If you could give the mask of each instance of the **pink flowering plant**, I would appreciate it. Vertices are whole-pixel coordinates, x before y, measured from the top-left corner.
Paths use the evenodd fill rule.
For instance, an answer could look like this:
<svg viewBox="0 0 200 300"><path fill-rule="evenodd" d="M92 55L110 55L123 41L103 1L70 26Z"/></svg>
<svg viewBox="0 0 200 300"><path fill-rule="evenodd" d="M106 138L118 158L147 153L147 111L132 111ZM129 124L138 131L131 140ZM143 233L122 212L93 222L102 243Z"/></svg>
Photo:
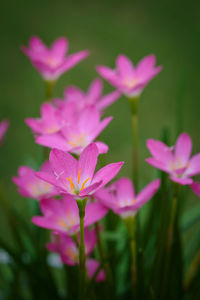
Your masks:
<svg viewBox="0 0 200 300"><path fill-rule="evenodd" d="M74 85L69 85L64 88L63 98L55 97L53 89L58 78L88 56L88 50L68 55L68 39L59 37L49 48L37 37L31 37L28 47L21 48L44 80L46 87L46 96L40 108L40 116L35 117L29 116L24 121L32 132L34 140L41 152L42 159L35 166L21 165L12 180L21 196L28 199L23 202L29 205L29 218L8 205L7 201L2 201L5 214L17 246L16 251L7 243L0 239L0 246L8 258L8 270L13 275L9 289L20 299L83 299L87 300L110 299L200 299L191 290L199 279L199 248L195 250L188 260L184 256L188 249L182 240L186 231L200 219L191 219L183 226L182 215L183 199L191 191L193 196L200 196L200 153L192 155L192 140L188 133L179 133L177 140L173 139L171 144L164 134L161 140L146 137L146 146L150 153L145 166L151 173L151 180L146 180L139 159L140 150L139 146L140 136L138 132L139 118L138 109L140 96L151 80L161 72L163 66L156 66L155 54L146 56L136 65L126 56L121 54L117 57L115 70L105 66L96 67L98 73L114 87L110 93L103 94L103 81L99 78L94 79L85 91ZM117 162L113 159L105 163L113 149L109 149L109 138L106 144L102 138L102 133L111 123L116 124L117 118L103 116L107 108L115 103L122 96L127 99L130 106L132 129L132 176L125 174L128 159L125 155ZM7 120L0 122L0 144L10 123ZM115 137L120 146L120 135ZM12 296L4 299L15 299Z"/></svg>

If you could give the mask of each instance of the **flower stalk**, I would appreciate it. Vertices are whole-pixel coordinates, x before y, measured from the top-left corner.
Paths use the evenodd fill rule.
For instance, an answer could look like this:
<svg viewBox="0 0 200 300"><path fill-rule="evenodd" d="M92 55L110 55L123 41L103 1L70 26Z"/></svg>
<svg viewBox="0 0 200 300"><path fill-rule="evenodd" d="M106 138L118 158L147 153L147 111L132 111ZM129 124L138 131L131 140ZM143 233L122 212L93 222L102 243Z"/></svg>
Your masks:
<svg viewBox="0 0 200 300"><path fill-rule="evenodd" d="M79 299L85 299L85 292L86 274L86 267L85 265L86 261L85 250L84 231L84 225L85 209L87 201L87 198L84 198L84 199L76 201L79 209L80 225L80 237L79 256L80 274L80 282Z"/></svg>
<svg viewBox="0 0 200 300"><path fill-rule="evenodd" d="M132 217L128 217L125 219L125 223L127 228L129 239L131 254L131 275L133 287L134 292L136 290L137 280L136 260L136 248L135 231L135 216L130 216Z"/></svg>
<svg viewBox="0 0 200 300"><path fill-rule="evenodd" d="M138 148L138 103L139 97L135 97L133 98L128 98L129 100L131 110L132 118L132 129L133 147L133 163L133 181L135 186L136 192L138 191L139 177L139 170L138 163L139 165L138 159L139 161Z"/></svg>
<svg viewBox="0 0 200 300"><path fill-rule="evenodd" d="M177 207L177 201L179 193L179 184L175 183L174 184L174 192L172 202L170 217L170 221L168 231L167 249L167 253L168 252L170 251L173 239L174 228L174 224L176 215Z"/></svg>
<svg viewBox="0 0 200 300"><path fill-rule="evenodd" d="M53 81L45 81L45 92L46 102L50 102L52 100L54 87L55 85L55 81L51 80Z"/></svg>

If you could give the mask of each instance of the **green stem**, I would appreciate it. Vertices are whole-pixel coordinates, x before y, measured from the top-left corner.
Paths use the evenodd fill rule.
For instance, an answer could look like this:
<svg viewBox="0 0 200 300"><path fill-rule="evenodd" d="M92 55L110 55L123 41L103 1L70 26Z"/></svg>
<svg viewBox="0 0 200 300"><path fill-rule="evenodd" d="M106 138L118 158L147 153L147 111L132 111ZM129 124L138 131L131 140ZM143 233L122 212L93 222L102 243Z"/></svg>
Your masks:
<svg viewBox="0 0 200 300"><path fill-rule="evenodd" d="M177 200L179 192L179 184L175 183L174 184L174 192L173 196L171 209L170 220L168 231L167 249L167 252L170 252L171 247L173 239L174 228L174 224L176 215L177 207Z"/></svg>
<svg viewBox="0 0 200 300"><path fill-rule="evenodd" d="M49 102L50 102L53 96L53 88L54 90L55 81L45 81L45 91L46 101Z"/></svg>
<svg viewBox="0 0 200 300"><path fill-rule="evenodd" d="M80 282L79 299L85 299L86 283L86 269L85 264L86 260L85 253L84 231L84 223L85 211L85 207L87 202L87 198L85 198L81 200L77 200L77 204L79 209L80 225L80 237L79 256L80 274Z"/></svg>
<svg viewBox="0 0 200 300"><path fill-rule="evenodd" d="M129 98L130 108L131 108L132 120L132 129L133 147L133 180L136 192L138 191L139 177L139 170L138 166L139 162L138 149L138 103L139 97L134 97L136 98Z"/></svg>
<svg viewBox="0 0 200 300"><path fill-rule="evenodd" d="M99 254L101 259L101 263L103 264L106 275L106 277L109 283L111 284L112 282L112 275L111 270L109 264L107 260L107 255L106 257L105 249L103 243L103 242L100 235L98 223L95 223L95 230L98 242L98 246Z"/></svg>
<svg viewBox="0 0 200 300"><path fill-rule="evenodd" d="M133 290L136 291L137 279L136 262L136 248L135 231L135 216L131 217L129 217L125 219L125 222L127 229L129 237L130 248L131 252L131 275L133 287Z"/></svg>

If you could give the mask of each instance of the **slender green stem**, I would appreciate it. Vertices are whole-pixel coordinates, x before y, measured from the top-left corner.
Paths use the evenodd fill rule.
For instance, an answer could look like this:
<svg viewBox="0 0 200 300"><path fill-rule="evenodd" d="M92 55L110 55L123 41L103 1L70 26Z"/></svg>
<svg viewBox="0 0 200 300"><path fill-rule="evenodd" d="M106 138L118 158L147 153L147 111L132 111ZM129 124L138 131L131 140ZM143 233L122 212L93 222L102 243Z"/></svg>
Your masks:
<svg viewBox="0 0 200 300"><path fill-rule="evenodd" d="M112 282L112 275L111 271L110 266L107 260L107 256L105 252L105 248L104 247L103 242L100 235L98 223L95 223L95 230L98 242L98 246L99 254L101 259L101 263L103 264L106 275L106 277L109 283L111 284Z"/></svg>
<svg viewBox="0 0 200 300"><path fill-rule="evenodd" d="M139 170L138 163L139 165L138 144L138 102L139 98L137 97L133 98L129 98L130 108L131 108L132 120L132 129L133 147L133 180L136 192L138 191L139 177Z"/></svg>
<svg viewBox="0 0 200 300"><path fill-rule="evenodd" d="M135 216L131 217L129 217L125 219L125 222L127 229L129 237L130 248L131 252L131 274L133 287L134 291L136 290L137 280L136 260L136 249L135 232Z"/></svg>
<svg viewBox="0 0 200 300"><path fill-rule="evenodd" d="M45 93L46 101L49 102L50 102L53 96L53 91L55 83L55 81L45 81Z"/></svg>
<svg viewBox="0 0 200 300"><path fill-rule="evenodd" d="M87 202L87 198L85 198L81 200L77 200L77 204L79 209L80 225L80 237L79 256L80 274L80 282L79 299L85 299L86 283L86 269L85 264L86 260L85 253L84 231L84 223L85 211L85 207Z"/></svg>
<svg viewBox="0 0 200 300"><path fill-rule="evenodd" d="M200 250L199 250L194 257L188 269L185 280L184 281L184 288L186 291L189 287L192 280L195 276L196 272L199 270L200 264Z"/></svg>
<svg viewBox="0 0 200 300"><path fill-rule="evenodd" d="M170 251L173 239L174 228L174 224L176 215L177 207L177 200L179 192L179 184L175 183L174 184L174 192L173 196L171 209L170 220L168 231L167 249L167 253L168 252Z"/></svg>

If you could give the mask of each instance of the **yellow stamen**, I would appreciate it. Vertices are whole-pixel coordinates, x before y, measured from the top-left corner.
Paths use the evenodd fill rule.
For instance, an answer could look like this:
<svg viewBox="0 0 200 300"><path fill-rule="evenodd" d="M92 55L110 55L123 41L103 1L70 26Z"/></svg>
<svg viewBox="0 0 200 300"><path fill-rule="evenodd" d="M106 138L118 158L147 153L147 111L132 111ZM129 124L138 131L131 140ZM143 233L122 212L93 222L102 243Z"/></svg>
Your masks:
<svg viewBox="0 0 200 300"><path fill-rule="evenodd" d="M80 191L83 190L85 185L90 178L87 178L83 183L81 188Z"/></svg>
<svg viewBox="0 0 200 300"><path fill-rule="evenodd" d="M71 191L72 190L74 194L75 192L75 187L72 181L71 176L68 176L70 177L66 179L70 182Z"/></svg>
<svg viewBox="0 0 200 300"><path fill-rule="evenodd" d="M81 169L79 169L78 176L78 183L79 185L80 179Z"/></svg>
<svg viewBox="0 0 200 300"><path fill-rule="evenodd" d="M61 217L58 222L59 225L63 227L67 227L67 226L65 222Z"/></svg>

